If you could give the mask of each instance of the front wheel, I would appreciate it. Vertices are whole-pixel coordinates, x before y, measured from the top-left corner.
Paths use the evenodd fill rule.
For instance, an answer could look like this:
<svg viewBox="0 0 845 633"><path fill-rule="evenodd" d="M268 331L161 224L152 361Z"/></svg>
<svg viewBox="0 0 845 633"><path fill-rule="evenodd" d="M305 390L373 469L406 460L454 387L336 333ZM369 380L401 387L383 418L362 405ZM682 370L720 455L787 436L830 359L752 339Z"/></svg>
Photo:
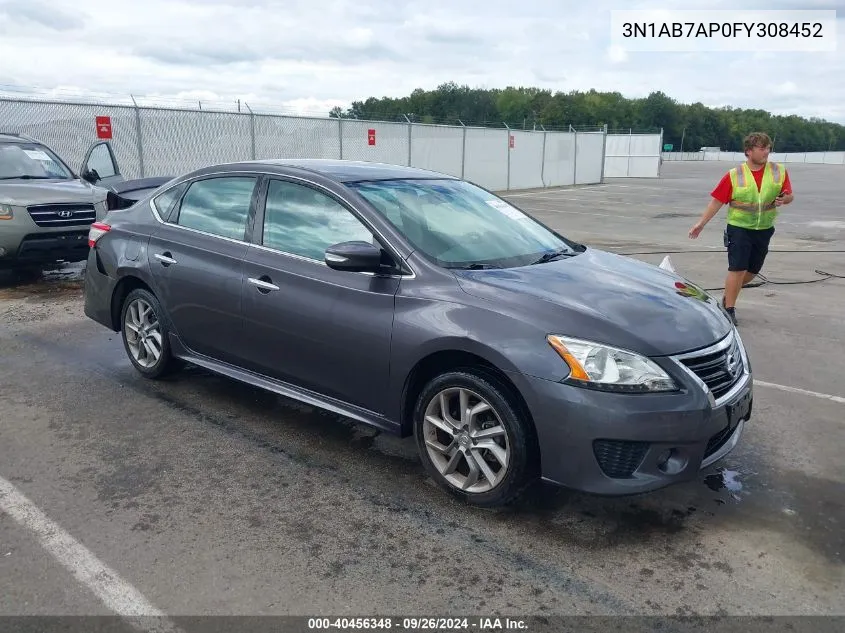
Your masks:
<svg viewBox="0 0 845 633"><path fill-rule="evenodd" d="M124 301L121 314L121 331L125 349L134 368L147 378L159 378L171 372L179 366L179 361L172 356L168 338L168 332L163 317L162 307L154 295L146 289L138 288L130 292Z"/></svg>
<svg viewBox="0 0 845 633"><path fill-rule="evenodd" d="M471 504L484 507L502 506L515 502L537 478L539 464L531 427L503 386L493 379L472 371L454 371L436 377L421 391L414 413L415 435L422 461L427 471L440 486L455 496Z"/></svg>

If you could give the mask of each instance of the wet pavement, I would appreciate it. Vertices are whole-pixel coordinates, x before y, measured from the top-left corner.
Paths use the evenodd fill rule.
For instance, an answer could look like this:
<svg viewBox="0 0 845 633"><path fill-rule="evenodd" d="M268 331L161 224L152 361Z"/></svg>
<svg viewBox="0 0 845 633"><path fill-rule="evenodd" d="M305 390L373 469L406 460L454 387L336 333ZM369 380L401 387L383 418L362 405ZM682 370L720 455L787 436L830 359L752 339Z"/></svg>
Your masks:
<svg viewBox="0 0 845 633"><path fill-rule="evenodd" d="M0 270L0 298L22 297L76 290L81 289L84 281L85 263L81 262L66 263L62 262L51 265L30 269L24 271Z"/></svg>
<svg viewBox="0 0 845 633"><path fill-rule="evenodd" d="M401 439L192 367L160 383L143 380L130 366L118 335L85 318L82 311L80 268L59 270L31 283L0 282L0 475L167 614L464 614L845 615L845 403L767 386L756 386L753 417L737 450L692 482L645 495L603 499L541 484L521 507L505 511L476 510L451 500L425 477L412 439ZM757 380L845 397L843 348L844 281L836 279L817 284L758 288L747 294L739 326L756 364ZM104 609L14 521L0 511L0 614L99 613ZM720 280L723 254L682 256L691 279ZM773 275L795 279L806 273L807 262L799 258L771 260ZM811 254L811 266L843 271L842 255ZM555 215L560 229L573 220Z"/></svg>

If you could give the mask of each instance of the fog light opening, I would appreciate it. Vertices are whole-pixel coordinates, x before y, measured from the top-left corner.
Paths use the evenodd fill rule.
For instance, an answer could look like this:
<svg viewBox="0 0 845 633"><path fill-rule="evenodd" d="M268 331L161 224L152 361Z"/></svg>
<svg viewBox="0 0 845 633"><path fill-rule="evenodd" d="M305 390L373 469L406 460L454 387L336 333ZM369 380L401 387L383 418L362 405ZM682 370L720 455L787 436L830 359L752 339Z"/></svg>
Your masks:
<svg viewBox="0 0 845 633"><path fill-rule="evenodd" d="M676 474L682 471L687 464L687 460L678 449L673 448L662 452L658 457L657 462L657 466L660 471L666 474Z"/></svg>

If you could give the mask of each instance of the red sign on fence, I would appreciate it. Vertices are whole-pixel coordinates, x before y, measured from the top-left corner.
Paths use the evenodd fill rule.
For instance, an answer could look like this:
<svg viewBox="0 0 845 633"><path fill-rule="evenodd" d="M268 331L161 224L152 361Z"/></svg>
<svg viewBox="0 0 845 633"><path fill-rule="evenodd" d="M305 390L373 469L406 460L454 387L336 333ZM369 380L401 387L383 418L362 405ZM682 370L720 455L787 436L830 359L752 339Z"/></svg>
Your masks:
<svg viewBox="0 0 845 633"><path fill-rule="evenodd" d="M376 130L374 129L369 129L368 132L368 146L372 146L376 145Z"/></svg>
<svg viewBox="0 0 845 633"><path fill-rule="evenodd" d="M95 121L97 134L97 138L102 139L112 139L112 126L110 116L97 116Z"/></svg>
<svg viewBox="0 0 845 633"><path fill-rule="evenodd" d="M509 137L509 148L513 149L515 144L515 139L514 135L510 134Z"/></svg>

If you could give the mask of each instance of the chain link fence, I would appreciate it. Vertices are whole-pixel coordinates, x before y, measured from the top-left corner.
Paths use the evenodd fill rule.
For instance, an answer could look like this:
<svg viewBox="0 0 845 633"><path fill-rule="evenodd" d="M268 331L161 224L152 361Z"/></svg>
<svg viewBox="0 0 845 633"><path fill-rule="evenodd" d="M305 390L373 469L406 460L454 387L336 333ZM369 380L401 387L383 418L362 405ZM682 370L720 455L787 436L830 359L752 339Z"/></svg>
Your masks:
<svg viewBox="0 0 845 633"><path fill-rule="evenodd" d="M174 176L212 164L271 158L324 158L381 162L418 167L464 178L496 191L599 183L603 180L606 128L571 128L567 131L523 130L499 127L368 121L346 118L324 118L252 112L247 105L244 112L72 102L0 97L0 131L25 133L47 144L78 170L88 148L97 140L95 122L97 117L110 117L113 147L122 175L128 179L153 176Z"/></svg>

